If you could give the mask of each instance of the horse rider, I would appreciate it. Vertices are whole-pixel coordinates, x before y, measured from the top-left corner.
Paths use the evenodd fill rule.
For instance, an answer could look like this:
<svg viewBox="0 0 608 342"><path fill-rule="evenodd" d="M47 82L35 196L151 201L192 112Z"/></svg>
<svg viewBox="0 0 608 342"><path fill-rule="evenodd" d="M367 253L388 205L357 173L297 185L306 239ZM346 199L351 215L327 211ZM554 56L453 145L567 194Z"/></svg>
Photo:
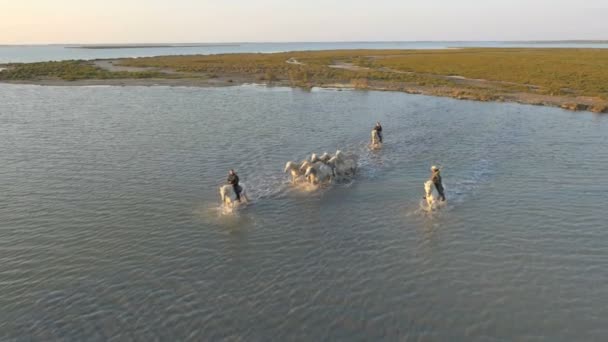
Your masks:
<svg viewBox="0 0 608 342"><path fill-rule="evenodd" d="M446 200L442 183L442 181L439 168L438 167L433 165L431 168L431 180L433 183L441 199L441 201L445 201Z"/></svg>
<svg viewBox="0 0 608 342"><path fill-rule="evenodd" d="M380 123L381 122L376 122L376 124L373 129L374 130L377 132L380 144L383 140L382 133L382 127Z"/></svg>
<svg viewBox="0 0 608 342"><path fill-rule="evenodd" d="M236 195L236 199L239 203L240 201L240 195L241 189L239 185L239 178L235 171L231 169L228 176L227 181L228 184L231 184Z"/></svg>

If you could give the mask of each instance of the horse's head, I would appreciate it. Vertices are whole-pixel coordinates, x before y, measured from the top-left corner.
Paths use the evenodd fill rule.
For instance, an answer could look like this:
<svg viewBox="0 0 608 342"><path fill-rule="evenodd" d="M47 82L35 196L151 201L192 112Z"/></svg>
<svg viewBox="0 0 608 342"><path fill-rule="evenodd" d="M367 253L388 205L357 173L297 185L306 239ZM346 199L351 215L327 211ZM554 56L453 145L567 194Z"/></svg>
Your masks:
<svg viewBox="0 0 608 342"><path fill-rule="evenodd" d="M308 169L307 168L311 166L311 163L309 161L305 160L300 164L299 170L300 172L304 172Z"/></svg>
<svg viewBox="0 0 608 342"><path fill-rule="evenodd" d="M310 162L313 163L314 163L320 160L318 156L317 157L316 153L313 153L311 156Z"/></svg>
<svg viewBox="0 0 608 342"><path fill-rule="evenodd" d="M285 166L284 171L285 173L291 170L296 169L298 168L296 164L294 162L290 161L288 161Z"/></svg>
<svg viewBox="0 0 608 342"><path fill-rule="evenodd" d="M428 180L424 183L424 187L426 196L432 196L432 189L433 185L432 181Z"/></svg>
<svg viewBox="0 0 608 342"><path fill-rule="evenodd" d="M222 203L224 203L226 202L227 194L227 187L230 185L223 185L222 187L221 185L219 191Z"/></svg>
<svg viewBox="0 0 608 342"><path fill-rule="evenodd" d="M321 161L327 163L331 158L331 157L326 151L320 158Z"/></svg>
<svg viewBox="0 0 608 342"><path fill-rule="evenodd" d="M316 175L317 171L313 166L308 166L306 169L305 173L305 177L308 177L312 175Z"/></svg>
<svg viewBox="0 0 608 342"><path fill-rule="evenodd" d="M335 167L336 163L338 159L335 155L334 157L331 157L327 162L327 164L333 167Z"/></svg>

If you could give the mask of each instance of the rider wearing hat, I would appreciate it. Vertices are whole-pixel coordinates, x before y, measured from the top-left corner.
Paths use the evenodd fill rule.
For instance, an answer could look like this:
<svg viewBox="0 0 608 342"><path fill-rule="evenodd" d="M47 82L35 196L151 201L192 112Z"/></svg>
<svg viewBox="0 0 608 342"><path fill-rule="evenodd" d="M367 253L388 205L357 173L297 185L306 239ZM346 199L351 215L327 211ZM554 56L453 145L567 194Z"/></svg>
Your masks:
<svg viewBox="0 0 608 342"><path fill-rule="evenodd" d="M433 165L431 168L432 175L431 176L431 180L433 183L442 201L446 200L442 183L442 181L439 168L438 167Z"/></svg>

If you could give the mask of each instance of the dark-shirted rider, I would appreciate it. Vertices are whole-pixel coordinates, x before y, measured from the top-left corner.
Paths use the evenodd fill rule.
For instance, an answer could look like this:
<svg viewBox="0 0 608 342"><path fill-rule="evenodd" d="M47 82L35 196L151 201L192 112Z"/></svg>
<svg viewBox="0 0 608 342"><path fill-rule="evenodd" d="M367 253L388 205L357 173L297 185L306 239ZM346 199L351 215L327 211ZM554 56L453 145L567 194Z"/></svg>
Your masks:
<svg viewBox="0 0 608 342"><path fill-rule="evenodd" d="M380 123L381 122L376 122L376 124L373 129L374 130L376 131L378 135L379 141L381 144L383 141L382 131L382 127Z"/></svg>
<svg viewBox="0 0 608 342"><path fill-rule="evenodd" d="M241 189L239 185L239 178L235 171L231 169L228 176L227 180L228 184L231 184L236 195L236 200L240 202L240 193Z"/></svg>
<svg viewBox="0 0 608 342"><path fill-rule="evenodd" d="M435 166L431 166L431 180L433 183L441 199L441 201L445 201L446 200L442 183L442 181L439 168Z"/></svg>

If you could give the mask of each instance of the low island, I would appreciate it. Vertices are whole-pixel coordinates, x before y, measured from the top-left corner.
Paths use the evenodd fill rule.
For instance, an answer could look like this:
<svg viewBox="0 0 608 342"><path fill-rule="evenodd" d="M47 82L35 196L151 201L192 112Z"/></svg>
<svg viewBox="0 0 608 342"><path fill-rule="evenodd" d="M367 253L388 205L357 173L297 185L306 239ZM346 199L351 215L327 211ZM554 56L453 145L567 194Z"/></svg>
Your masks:
<svg viewBox="0 0 608 342"><path fill-rule="evenodd" d="M164 56L154 57L8 64L0 66L0 82L48 85L170 85L191 86L222 86L252 83L260 83L277 86L347 88L395 91L482 101L504 101L538 105L556 106L571 110L586 110L601 113L608 113L608 49L505 48L465 48L440 50L349 50L203 55Z"/></svg>
<svg viewBox="0 0 608 342"><path fill-rule="evenodd" d="M98 45L88 45L68 46L65 48L80 49L132 49L155 48L180 48L209 47L238 47L238 44L122 44L118 45L114 44L102 44Z"/></svg>

